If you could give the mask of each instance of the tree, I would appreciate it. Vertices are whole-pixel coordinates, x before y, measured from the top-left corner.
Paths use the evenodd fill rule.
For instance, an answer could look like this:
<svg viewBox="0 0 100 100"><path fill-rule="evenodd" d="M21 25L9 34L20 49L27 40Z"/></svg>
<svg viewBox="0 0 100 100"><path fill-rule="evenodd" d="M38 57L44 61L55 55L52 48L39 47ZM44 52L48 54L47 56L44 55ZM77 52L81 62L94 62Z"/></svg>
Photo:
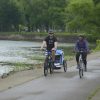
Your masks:
<svg viewBox="0 0 100 100"><path fill-rule="evenodd" d="M99 3L100 3L100 0L93 0L93 1L95 5Z"/></svg>
<svg viewBox="0 0 100 100"><path fill-rule="evenodd" d="M64 9L66 5L66 0L14 0L19 7L22 11L25 17L24 16L25 20L25 23L27 26L30 32L32 30L31 28L33 28L33 30L35 30L39 28L41 30L46 30L44 29L49 30L47 29L52 28L56 29L64 27L65 23L64 20L65 18Z"/></svg>
<svg viewBox="0 0 100 100"><path fill-rule="evenodd" d="M99 3L95 6L94 13L94 21L93 22L96 27L95 30L96 33L100 33L100 3Z"/></svg>
<svg viewBox="0 0 100 100"><path fill-rule="evenodd" d="M18 11L18 7L13 3L9 1L11 0L0 0L0 31L11 31L13 29L17 28L19 23L20 23L21 19L21 15L19 14L21 14L19 10Z"/></svg>
<svg viewBox="0 0 100 100"><path fill-rule="evenodd" d="M84 32L89 30L87 29L91 29L91 22L90 22L92 19L91 15L92 16L93 16L94 4L92 0L71 0L69 3L67 8L66 9L66 15L67 29L71 32Z"/></svg>

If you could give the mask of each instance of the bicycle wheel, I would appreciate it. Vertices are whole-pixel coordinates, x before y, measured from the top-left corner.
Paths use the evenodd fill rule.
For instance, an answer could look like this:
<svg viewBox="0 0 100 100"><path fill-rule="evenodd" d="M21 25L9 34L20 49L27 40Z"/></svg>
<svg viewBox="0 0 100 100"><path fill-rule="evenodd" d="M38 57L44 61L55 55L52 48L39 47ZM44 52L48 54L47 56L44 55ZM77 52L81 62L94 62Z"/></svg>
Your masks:
<svg viewBox="0 0 100 100"><path fill-rule="evenodd" d="M48 72L48 62L45 61L44 64L44 76L47 76Z"/></svg>
<svg viewBox="0 0 100 100"><path fill-rule="evenodd" d="M79 68L79 75L81 79L83 76L83 69Z"/></svg>
<svg viewBox="0 0 100 100"><path fill-rule="evenodd" d="M80 63L79 66L80 64L79 69L79 75L81 79L83 76L83 63L81 61Z"/></svg>
<svg viewBox="0 0 100 100"><path fill-rule="evenodd" d="M87 72L87 67L88 66L84 65L84 71Z"/></svg>
<svg viewBox="0 0 100 100"><path fill-rule="evenodd" d="M54 64L52 63L50 63L50 74L52 74L54 69Z"/></svg>
<svg viewBox="0 0 100 100"><path fill-rule="evenodd" d="M64 72L68 71L67 70L67 61L64 60L63 63Z"/></svg>

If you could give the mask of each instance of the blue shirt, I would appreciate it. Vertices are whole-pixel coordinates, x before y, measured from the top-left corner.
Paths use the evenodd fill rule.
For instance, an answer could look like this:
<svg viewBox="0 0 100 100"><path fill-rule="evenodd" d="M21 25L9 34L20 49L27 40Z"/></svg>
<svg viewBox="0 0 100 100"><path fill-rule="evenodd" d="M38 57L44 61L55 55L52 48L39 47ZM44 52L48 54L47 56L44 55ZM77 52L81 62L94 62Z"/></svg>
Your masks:
<svg viewBox="0 0 100 100"><path fill-rule="evenodd" d="M82 40L78 40L75 45L75 51L78 52L82 50L85 52L88 52L89 50L88 46L88 42L85 40L80 41Z"/></svg>

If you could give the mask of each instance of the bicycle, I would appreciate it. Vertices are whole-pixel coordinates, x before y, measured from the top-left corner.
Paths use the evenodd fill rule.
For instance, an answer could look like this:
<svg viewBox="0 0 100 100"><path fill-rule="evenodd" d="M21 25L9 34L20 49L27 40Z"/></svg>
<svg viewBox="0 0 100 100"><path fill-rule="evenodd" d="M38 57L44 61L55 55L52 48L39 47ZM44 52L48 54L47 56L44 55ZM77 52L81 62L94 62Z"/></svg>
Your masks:
<svg viewBox="0 0 100 100"><path fill-rule="evenodd" d="M47 76L48 72L48 68L50 70L50 74L54 73L53 72L53 68L54 66L51 53L50 51L46 51L45 53L46 57L44 63L44 76Z"/></svg>
<svg viewBox="0 0 100 100"><path fill-rule="evenodd" d="M64 72L68 71L67 70L67 61L64 60L63 63Z"/></svg>
<svg viewBox="0 0 100 100"><path fill-rule="evenodd" d="M82 56L83 51L80 51L79 64L79 75L81 79L84 75L83 72L84 74L84 66L85 66L83 61Z"/></svg>

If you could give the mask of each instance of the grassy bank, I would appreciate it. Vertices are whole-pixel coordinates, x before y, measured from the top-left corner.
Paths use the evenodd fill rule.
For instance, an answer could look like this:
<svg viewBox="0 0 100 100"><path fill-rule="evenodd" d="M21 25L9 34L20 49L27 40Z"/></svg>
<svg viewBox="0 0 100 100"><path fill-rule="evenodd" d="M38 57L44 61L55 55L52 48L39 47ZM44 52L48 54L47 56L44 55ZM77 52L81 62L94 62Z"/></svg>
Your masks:
<svg viewBox="0 0 100 100"><path fill-rule="evenodd" d="M88 100L92 100L93 97L100 91L100 87L99 87L94 91L93 91L87 99Z"/></svg>
<svg viewBox="0 0 100 100"><path fill-rule="evenodd" d="M17 40L31 40L31 41L35 40L40 41L38 40L43 40L43 38L48 34L45 32L0 32L0 39L4 39ZM79 33L73 33L59 32L60 33L55 33L55 35L59 38L57 39L61 42L74 42L77 38L79 35L80 34L84 34L84 35L89 41L90 42L96 42L97 39L100 39L100 35L98 34L93 34Z"/></svg>
<svg viewBox="0 0 100 100"><path fill-rule="evenodd" d="M100 51L100 40L98 40L97 39L96 44L97 45L95 51Z"/></svg>

